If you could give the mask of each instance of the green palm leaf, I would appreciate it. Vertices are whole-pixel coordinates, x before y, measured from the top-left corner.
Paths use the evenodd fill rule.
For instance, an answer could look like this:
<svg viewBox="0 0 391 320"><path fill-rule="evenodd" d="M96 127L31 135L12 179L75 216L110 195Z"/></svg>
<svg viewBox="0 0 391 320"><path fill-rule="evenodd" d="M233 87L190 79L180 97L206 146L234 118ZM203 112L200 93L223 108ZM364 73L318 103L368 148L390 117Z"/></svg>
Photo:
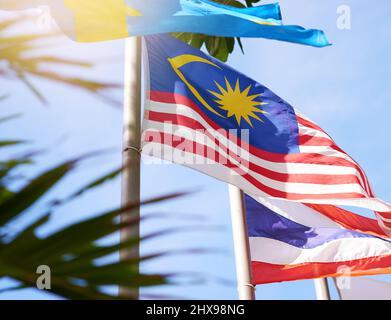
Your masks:
<svg viewBox="0 0 391 320"><path fill-rule="evenodd" d="M29 212L57 184L68 174L72 172L76 166L83 158L65 162L45 171L32 179L21 178L22 186L17 190L9 191L7 186L14 169L22 165L27 166L31 164L34 153L29 153L17 158L0 161L0 279L6 277L18 281L20 285L9 289L16 290L36 286L37 275L36 271L38 266L49 266L51 271L51 292L67 299L108 299L137 298L131 294L139 287L162 285L170 282L171 274L142 274L139 270L139 262L148 259L155 259L168 253L159 253L142 257L128 255L126 259L119 261L119 252L125 248L133 252L143 239L151 239L178 231L173 229L163 230L147 235L142 239L138 237L132 237L123 242L118 241L107 245L101 245L99 241L110 236L117 236L122 229L137 228L141 218L136 214L132 215L136 208L174 199L185 194L183 193L171 194L146 200L141 203L135 202L112 210L101 212L93 217L70 225L42 237L38 236L38 230L47 224L53 211L65 203L75 200L86 192L90 192L118 176L123 170L115 169L92 181L62 200L51 202L46 207L49 212L31 217ZM105 292L101 286L118 286L129 289L125 296ZM20 231L13 231L12 224L22 215L24 219L30 219ZM123 212L129 215L126 221L120 219ZM11 120L13 116L1 118L0 122ZM16 144L10 141L2 143L10 146ZM102 258L108 262L102 263Z"/></svg>
<svg viewBox="0 0 391 320"><path fill-rule="evenodd" d="M59 36L57 33L30 34L24 35L9 35L9 29L25 22L26 17L7 20L0 24L0 61L4 62L6 66L5 70L0 70L0 76L9 79L19 79L42 103L47 104L45 96L33 83L34 77L42 78L50 81L68 85L87 91L100 98L111 103L117 104L117 102L107 96L106 91L113 89L120 88L120 85L116 83L100 82L89 79L78 77L74 77L62 74L56 71L61 65L68 65L81 68L81 70L93 67L93 63L82 61L69 59L45 54L37 54L37 49L45 49L48 45L48 41ZM50 66L50 71L46 68Z"/></svg>
<svg viewBox="0 0 391 320"><path fill-rule="evenodd" d="M118 255L120 250L124 248L131 248L140 244L140 237L130 238L126 242L113 244L106 246L96 244L101 239L117 233L124 228L136 227L140 218L136 215L125 222L121 222L120 215L124 212L130 213L134 208L172 199L183 194L173 194L147 200L142 203L131 203L124 207L101 213L94 217L66 227L44 237L37 237L37 230L49 221L51 214L47 213L39 218L34 219L21 231L16 234L10 232L4 227L0 237L0 277L10 277L20 282L20 288L35 287L37 277L36 268L41 265L48 265L51 269L51 292L69 299L115 299L124 297L108 294L102 291L101 286L107 285L133 289L143 286L161 285L169 282L170 275L150 274L139 274L138 265L142 260L157 258L160 254L140 258L131 256L120 262L116 260L105 264L98 264L97 260L114 254ZM4 226L10 223L38 201L58 182L75 167L76 161L69 161L43 173L5 199L0 198L0 225ZM116 170L100 178L73 194L72 199L76 198L83 193L97 187L119 173ZM154 237L159 235L155 234L147 237Z"/></svg>

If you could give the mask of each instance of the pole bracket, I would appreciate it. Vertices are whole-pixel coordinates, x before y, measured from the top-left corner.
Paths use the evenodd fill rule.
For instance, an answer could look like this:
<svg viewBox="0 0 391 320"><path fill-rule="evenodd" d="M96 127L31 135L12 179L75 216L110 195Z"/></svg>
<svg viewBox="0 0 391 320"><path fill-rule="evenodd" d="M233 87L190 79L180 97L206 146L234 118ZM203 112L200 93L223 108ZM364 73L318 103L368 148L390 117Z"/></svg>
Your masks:
<svg viewBox="0 0 391 320"><path fill-rule="evenodd" d="M240 286L244 286L249 287L255 289L256 289L256 286L252 284L248 283L247 284L243 284Z"/></svg>
<svg viewBox="0 0 391 320"><path fill-rule="evenodd" d="M140 156L142 152L142 148L138 148L133 146L127 146L123 151L124 153L130 151L134 151L138 153Z"/></svg>

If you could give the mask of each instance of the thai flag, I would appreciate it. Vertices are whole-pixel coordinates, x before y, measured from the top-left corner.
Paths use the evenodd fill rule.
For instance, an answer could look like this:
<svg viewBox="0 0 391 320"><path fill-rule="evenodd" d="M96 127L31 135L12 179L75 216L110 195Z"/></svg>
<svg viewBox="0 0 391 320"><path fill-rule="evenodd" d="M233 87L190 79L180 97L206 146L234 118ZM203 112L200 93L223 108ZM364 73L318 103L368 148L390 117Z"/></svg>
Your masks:
<svg viewBox="0 0 391 320"><path fill-rule="evenodd" d="M391 205L375 197L363 169L343 150L334 141L326 132L283 99L261 84L223 63L184 43L167 35L146 37L149 67L149 91L146 99L142 141L143 154L149 155L193 168L221 180L235 185L247 193L259 198L276 198L308 203L360 206L377 212L378 220L383 229L391 232Z"/></svg>
<svg viewBox="0 0 391 320"><path fill-rule="evenodd" d="M325 277L369 275L391 273L391 243L384 232L378 225L376 221L333 206L321 205L307 205L302 203L271 199L264 199L262 204L246 194L245 199L249 240L250 244L253 278L253 283L258 284Z"/></svg>

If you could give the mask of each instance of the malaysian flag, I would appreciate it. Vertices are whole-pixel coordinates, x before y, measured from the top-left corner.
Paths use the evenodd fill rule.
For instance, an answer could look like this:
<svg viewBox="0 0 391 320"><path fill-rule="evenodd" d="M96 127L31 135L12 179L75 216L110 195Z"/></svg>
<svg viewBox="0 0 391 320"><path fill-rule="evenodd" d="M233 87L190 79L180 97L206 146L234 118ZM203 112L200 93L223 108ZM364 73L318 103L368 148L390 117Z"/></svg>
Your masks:
<svg viewBox="0 0 391 320"><path fill-rule="evenodd" d="M365 173L351 157L335 144L331 137L317 125L295 109L291 105L262 85L215 59L168 35L146 37L149 66L149 90L146 102L143 130L143 153L151 156L187 166L234 185L256 198L276 198L316 204L353 205L378 211L378 222L384 230L391 231L391 206L374 196Z"/></svg>
<svg viewBox="0 0 391 320"><path fill-rule="evenodd" d="M253 283L257 284L328 277L347 277L365 275L386 274L391 272L391 243L384 231L380 228L375 220L329 205L308 205L296 202L276 199L263 199L261 204L246 194L245 199L249 240L250 246Z"/></svg>

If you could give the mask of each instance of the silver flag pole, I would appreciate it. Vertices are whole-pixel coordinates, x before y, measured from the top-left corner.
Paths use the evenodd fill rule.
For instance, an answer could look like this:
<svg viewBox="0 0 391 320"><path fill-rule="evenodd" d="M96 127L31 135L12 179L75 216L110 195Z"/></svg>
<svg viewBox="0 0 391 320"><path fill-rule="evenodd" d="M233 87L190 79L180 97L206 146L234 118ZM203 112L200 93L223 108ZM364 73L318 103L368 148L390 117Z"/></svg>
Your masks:
<svg viewBox="0 0 391 320"><path fill-rule="evenodd" d="M328 285L327 278L320 278L318 279L314 279L314 282L317 300L331 300L330 295L329 287Z"/></svg>
<svg viewBox="0 0 391 320"><path fill-rule="evenodd" d="M124 94L123 117L123 161L122 188L122 204L123 206L140 201L140 156L139 152L141 135L140 131L141 123L141 71L142 41L141 37L130 37L125 40L125 56L124 79ZM136 227L126 228L122 230L120 236L122 242L139 235L140 231L139 225ZM135 246L130 249L123 249L120 253L120 259L125 260L131 256L134 257L139 257L139 247ZM134 298L139 299L139 290L134 290L130 291L125 288L119 288L120 295L124 297ZM136 215L140 216L140 207L121 214L121 221L124 222Z"/></svg>
<svg viewBox="0 0 391 320"><path fill-rule="evenodd" d="M244 194L240 189L233 185L229 185L229 192L231 211L231 216L233 236L235 259L237 282L237 287L239 296L239 300L255 300L255 288L252 284L251 262L249 242L247 229L246 212L245 213Z"/></svg>

